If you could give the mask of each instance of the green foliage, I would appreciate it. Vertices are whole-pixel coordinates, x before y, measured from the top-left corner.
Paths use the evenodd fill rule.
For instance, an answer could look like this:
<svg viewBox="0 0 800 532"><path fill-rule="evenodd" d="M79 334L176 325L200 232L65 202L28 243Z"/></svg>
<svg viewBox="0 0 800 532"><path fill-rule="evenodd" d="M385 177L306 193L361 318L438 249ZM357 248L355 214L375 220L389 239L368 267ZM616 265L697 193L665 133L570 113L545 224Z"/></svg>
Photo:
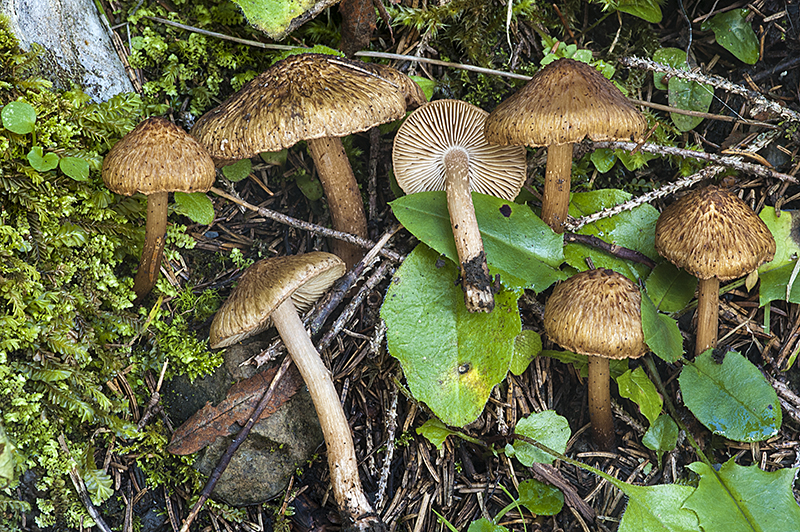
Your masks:
<svg viewBox="0 0 800 532"><path fill-rule="evenodd" d="M567 419L548 409L547 411L532 414L519 420L515 428L515 433L537 441L559 452L564 452L571 433ZM535 463L553 464L555 457L535 447L529 443L521 440L515 440L512 446L506 446L506 452L515 457L524 465L528 467Z"/></svg>
<svg viewBox="0 0 800 532"><path fill-rule="evenodd" d="M655 386L650 380L640 366L635 369L627 371L616 379L620 396L631 400L639 406L641 412L649 422L652 425L660 415L663 405L663 399L658 393Z"/></svg>
<svg viewBox="0 0 800 532"><path fill-rule="evenodd" d="M665 74L654 73L654 84L657 89L668 90L669 105L681 109L693 111L705 112L709 110L714 94L712 86L674 77L669 78L668 85L664 85L663 81ZM671 66L677 69L685 70L689 69L685 51L675 48L663 48L656 51L653 55L654 61ZM681 131L690 131L702 122L702 117L691 116L674 113L670 113L671 118L676 127Z"/></svg>
<svg viewBox="0 0 800 532"><path fill-rule="evenodd" d="M744 9L736 9L720 13L703 22L700 28L704 31L713 30L717 43L730 52L740 60L748 64L755 64L759 57L759 42L751 24L747 19L750 10Z"/></svg>

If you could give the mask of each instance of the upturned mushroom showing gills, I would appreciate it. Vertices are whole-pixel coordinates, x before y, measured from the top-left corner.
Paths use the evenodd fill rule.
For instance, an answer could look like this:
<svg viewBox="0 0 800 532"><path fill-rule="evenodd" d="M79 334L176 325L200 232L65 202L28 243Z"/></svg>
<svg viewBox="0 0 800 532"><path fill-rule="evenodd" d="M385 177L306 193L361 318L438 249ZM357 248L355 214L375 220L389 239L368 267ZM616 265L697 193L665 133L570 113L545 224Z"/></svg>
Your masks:
<svg viewBox="0 0 800 532"><path fill-rule="evenodd" d="M486 112L466 102L454 100L437 100L424 105L409 115L395 136L392 159L395 178L405 193L445 190L452 229L458 257L466 306L471 312L490 312L494 307L493 287L472 201L472 191L512 200L517 196L526 176L525 149L520 146L503 146L490 144L484 139L483 128Z"/></svg>
<svg viewBox="0 0 800 532"><path fill-rule="evenodd" d="M550 339L568 350L588 356L588 399L593 441L600 447L608 450L614 448L615 438L610 397L610 384L609 359L639 358L647 352L641 321L641 294L636 285L625 276L608 269L595 269L578 273L555 287L545 305L544 320L544 329Z"/></svg>
<svg viewBox="0 0 800 532"><path fill-rule="evenodd" d="M697 355L717 344L720 281L729 281L745 276L773 258L776 250L776 242L766 225L746 203L729 191L712 185L689 193L665 208L657 220L655 234L655 248L666 259L698 278L698 289L697 326L695 351Z"/></svg>
<svg viewBox="0 0 800 532"><path fill-rule="evenodd" d="M312 252L303 255L269 258L255 263L244 272L237 286L215 316L210 329L210 344L212 348L229 346L266 329L274 324L308 388L318 416L326 444L333 494L347 525L346 529L362 531L386 530L384 526L373 510L363 490L360 480L352 435L330 373L313 344L298 314L308 309L346 271L342 259L329 253Z"/></svg>
<svg viewBox="0 0 800 532"><path fill-rule="evenodd" d="M278 151L292 146L300 141L306 140L329 205L333 227L337 230L367 238L367 223L360 191L340 138L404 117L407 107L416 107L426 100L418 85L407 76L390 67L321 54L298 54L280 61L249 82L238 92L199 119L191 132L217 160L234 160L252 157L261 152ZM332 245L334 250L351 268L363 255L362 249L336 240Z"/></svg>
<svg viewBox="0 0 800 532"><path fill-rule="evenodd" d="M543 68L520 90L497 106L486 120L485 132L488 142L509 145L524 145L532 147L547 146L547 159L541 219L560 234L567 219L570 191L573 145L587 137L594 141L609 140L640 140L647 128L646 119L611 82L591 65L565 58L556 60Z"/></svg>
<svg viewBox="0 0 800 532"><path fill-rule="evenodd" d="M107 187L114 193L129 196L139 192L147 195L147 213L144 245L133 288L138 302L150 292L157 279L163 254L166 233L168 192L206 192L212 187L215 179L215 167L211 157L202 145L180 128L164 118L154 117L143 121L114 145L104 159L102 169L102 177Z"/></svg>

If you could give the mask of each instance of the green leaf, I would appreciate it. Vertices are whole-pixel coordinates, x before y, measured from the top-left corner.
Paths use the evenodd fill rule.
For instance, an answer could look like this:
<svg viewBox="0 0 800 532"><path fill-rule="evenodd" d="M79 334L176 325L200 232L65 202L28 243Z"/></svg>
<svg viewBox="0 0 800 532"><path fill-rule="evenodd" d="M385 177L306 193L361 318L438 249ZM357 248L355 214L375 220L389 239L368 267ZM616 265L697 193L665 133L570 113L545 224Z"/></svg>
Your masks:
<svg viewBox="0 0 800 532"><path fill-rule="evenodd" d="M655 223L660 213L648 203L634 209L585 225L576 234L593 235L610 244L614 244L634 250L654 259L658 257L654 244ZM565 246L564 255L568 264L580 271L587 270L586 258L590 257L596 268L608 268L623 274L635 281L648 275L650 271L646 266L618 258L596 248L576 243L570 243ZM617 189L606 189L572 194L568 213L575 217L581 217L616 205L630 199L630 194Z"/></svg>
<svg viewBox="0 0 800 532"><path fill-rule="evenodd" d="M683 347L683 340L676 321L668 316L658 312L655 306L646 293L642 293L641 302L642 328L645 342L655 355L667 362L673 363L680 359L684 352Z"/></svg>
<svg viewBox="0 0 800 532"><path fill-rule="evenodd" d="M566 364L572 364L583 379L588 377L588 358L586 355L578 354L568 351L543 350L540 356L546 356L560 361ZM613 379L617 379L621 375L628 370L628 359L610 359L610 375Z"/></svg>
<svg viewBox="0 0 800 532"><path fill-rule="evenodd" d="M393 278L381 309L381 314L387 325L387 344L390 353L400 361L410 389L415 398L426 403L441 420L452 426L463 426L475 420L481 413L493 387L506 377L513 354L514 338L520 333L521 325L516 294L503 290L495 296L495 309L489 313L470 313L466 308L461 287L455 282L460 272L451 261L440 260L439 253L424 245L418 245L407 257Z"/></svg>
<svg viewBox="0 0 800 532"><path fill-rule="evenodd" d="M617 9L622 12L638 17L648 22L656 24L660 23L662 19L662 13L659 4L659 0L620 0Z"/></svg>
<svg viewBox="0 0 800 532"><path fill-rule="evenodd" d="M428 420L420 427L416 429L416 433L424 437L435 446L437 450L441 450L444 442L448 436L457 434L456 432L448 428L438 419L433 418Z"/></svg>
<svg viewBox="0 0 800 532"><path fill-rule="evenodd" d="M614 150L607 148L601 148L593 151L590 156L590 159L599 173L606 173L613 167L617 159L617 157Z"/></svg>
<svg viewBox="0 0 800 532"><path fill-rule="evenodd" d="M186 216L196 223L204 225L209 225L213 222L215 214L213 204L206 194L202 192L185 193L183 192L175 192L174 196L175 202L174 208L176 212Z"/></svg>
<svg viewBox="0 0 800 532"><path fill-rule="evenodd" d="M667 88L669 105L680 109L703 112L707 112L713 99L713 87L672 76L666 88L663 83L664 74L655 73L654 78L655 87L662 89ZM653 59L660 63L669 65L677 69L688 70L689 68L685 51L675 48L663 48L654 53ZM674 113L670 113L672 120L676 127L682 131L688 131L700 124L704 118Z"/></svg>
<svg viewBox="0 0 800 532"><path fill-rule="evenodd" d="M650 380L644 371L640 366L633 370L629 370L617 378L617 383L620 396L631 400L639 406L641 412L648 420L652 425L661 413L663 405L663 400L661 396L657 391L655 386Z"/></svg>
<svg viewBox="0 0 800 532"><path fill-rule="evenodd" d="M59 163L59 157L54 153L48 153L45 155L41 146L34 146L27 155L27 159L32 167L38 172L46 172L57 168Z"/></svg>
<svg viewBox="0 0 800 532"><path fill-rule="evenodd" d="M759 216L765 223L773 236L776 243L776 250L773 260L760 266L758 270L760 274L789 264L793 265L800 254L800 243L798 239L800 235L800 211L780 211L779 217L773 207L766 207L760 212Z"/></svg>
<svg viewBox="0 0 800 532"><path fill-rule="evenodd" d="M646 280L646 289L648 295L658 310L669 313L682 310L694 297L697 282L696 278L684 270L678 268L668 261L664 261L656 266Z"/></svg>
<svg viewBox="0 0 800 532"><path fill-rule="evenodd" d="M14 133L22 135L33 132L36 119L36 112L32 105L23 101L12 101L5 105L0 112L0 116L4 128Z"/></svg>
<svg viewBox="0 0 800 532"><path fill-rule="evenodd" d="M73 157L62 157L59 161L59 167L64 174L76 181L87 181L89 178L89 162L83 158Z"/></svg>
<svg viewBox="0 0 800 532"><path fill-rule="evenodd" d="M534 214L527 205L521 205L479 193L472 193L473 202L483 241L490 273L500 275L501 284L512 290L526 288L539 292L556 282L566 278L566 274L557 269L564 260L562 235L556 234ZM458 259L451 227L445 192L422 192L404 196L391 203L393 213L404 226L421 241L457 263Z"/></svg>
<svg viewBox="0 0 800 532"><path fill-rule="evenodd" d="M559 513L563 507L564 501L564 494L557 488L534 479L529 479L519 483L519 495L518 502L525 507L532 513L536 515L555 515Z"/></svg>
<svg viewBox="0 0 800 532"><path fill-rule="evenodd" d="M648 448L656 452L660 461L664 452L668 452L672 450L676 447L679 433L679 429L677 425L668 414L661 414L651 425L642 438L642 443Z"/></svg>
<svg viewBox="0 0 800 532"><path fill-rule="evenodd" d="M238 182L248 177L252 170L252 163L250 159L242 159L230 165L223 166L221 170L224 176L229 180L233 182Z"/></svg>
<svg viewBox="0 0 800 532"><path fill-rule="evenodd" d="M276 166L284 166L286 162L288 155L288 149L284 149L274 152L264 152L258 153L263 162L269 165Z"/></svg>
<svg viewBox="0 0 800 532"><path fill-rule="evenodd" d="M657 50L653 55L653 61L675 68L684 69L688 68L685 51L677 48L665 47ZM654 87L660 90L668 90L668 86L663 83L663 79L666 74L662 73L654 72Z"/></svg>
<svg viewBox="0 0 800 532"><path fill-rule="evenodd" d="M735 463L735 458L731 458L716 472L709 466L701 462L692 463L687 466L700 476L700 481L696 490L684 502L683 507L696 513L704 530L710 532L719 531L740 532L795 532L800 529L800 509L792 493L792 488L798 468L785 468L772 472L764 472L755 465L745 467Z"/></svg>
<svg viewBox="0 0 800 532"><path fill-rule="evenodd" d="M720 13L703 22L700 28L704 31L713 30L717 43L730 52L743 62L751 65L757 63L759 56L759 42L750 22L746 19L749 9L736 9Z"/></svg>
<svg viewBox="0 0 800 532"><path fill-rule="evenodd" d="M307 198L311 201L317 201L321 199L324 193L322 185L319 179L304 171L300 170L294 174L296 184L306 198Z"/></svg>
<svg viewBox="0 0 800 532"><path fill-rule="evenodd" d="M88 444L84 452L82 458L83 463L79 465L79 470L93 503L99 506L109 498L114 493L113 486L113 480L110 475L102 469L97 469L94 459L94 445Z"/></svg>
<svg viewBox="0 0 800 532"><path fill-rule="evenodd" d="M541 337L537 332L527 329L522 331L515 339L512 359L509 370L515 375L521 375L527 369L531 362L542 350L542 342Z"/></svg>
<svg viewBox="0 0 800 532"><path fill-rule="evenodd" d="M713 360L712 350L707 350L684 367L679 378L679 382L685 404L701 423L715 433L732 440L746 442L764 441L776 434L781 427L782 414L780 405L775 391L756 367L738 352L728 351L721 364Z"/></svg>
<svg viewBox="0 0 800 532"><path fill-rule="evenodd" d="M552 410L547 410L542 412L532 414L519 420L515 428L515 433L532 439L560 453L564 453L571 434L567 420ZM529 467L534 463L552 464L556 458L551 455L522 440L515 440L513 443L514 455L524 466Z"/></svg>
<svg viewBox="0 0 800 532"><path fill-rule="evenodd" d="M498 525L489 520L485 518L481 518L477 520L472 522L468 528L468 532L508 532L508 530L505 526Z"/></svg>
<svg viewBox="0 0 800 532"><path fill-rule="evenodd" d="M794 282L792 283L788 299L786 291L796 264L788 264L781 267L771 270L759 275L760 281L760 298L759 305L763 306L774 300L786 300L792 303L800 303L800 275L796 276Z"/></svg>
<svg viewBox="0 0 800 532"><path fill-rule="evenodd" d="M651 531L668 532L700 532L700 527L695 513L680 507L694 491L693 487L671 484L647 486L635 486L616 479L609 480L628 497L628 503L617 532L647 532ZM725 529L707 528L703 532L709 532Z"/></svg>
<svg viewBox="0 0 800 532"><path fill-rule="evenodd" d="M430 101L433 95L433 92L436 86L436 82L428 78L414 75L411 75L410 78L418 85L419 85L423 92L427 101Z"/></svg>

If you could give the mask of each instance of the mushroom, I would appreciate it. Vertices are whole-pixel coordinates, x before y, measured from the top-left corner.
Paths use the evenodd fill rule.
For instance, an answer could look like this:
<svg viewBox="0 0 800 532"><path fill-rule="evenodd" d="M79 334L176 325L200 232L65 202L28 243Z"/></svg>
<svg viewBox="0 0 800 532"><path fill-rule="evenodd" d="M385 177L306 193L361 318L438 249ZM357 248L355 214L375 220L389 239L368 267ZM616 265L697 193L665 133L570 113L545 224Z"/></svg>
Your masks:
<svg viewBox="0 0 800 532"><path fill-rule="evenodd" d="M544 320L544 329L551 340L565 348L588 357L588 400L593 439L596 444L605 449L613 448L615 441L609 389L609 359L639 358L649 350L644 340L641 320L641 293L635 284L626 277L614 271L601 268L578 273L555 287L545 305Z"/></svg>
<svg viewBox="0 0 800 532"><path fill-rule="evenodd" d="M729 191L712 185L689 193L664 209L657 221L655 232L655 248L666 259L698 278L697 328L695 350L696 355L717 345L719 301L719 282L732 280L746 275L773 258L776 250L776 242L766 225L746 203Z"/></svg>
<svg viewBox="0 0 800 532"><path fill-rule="evenodd" d="M471 312L490 312L494 307L492 282L472 202L471 191L514 200L526 178L525 151L523 147L493 145L486 142L483 133L483 124L488 113L466 102L454 100L438 100L424 105L409 115L395 136L392 159L395 178L405 193L446 190L448 208L457 251L466 305Z"/></svg>
<svg viewBox="0 0 800 532"><path fill-rule="evenodd" d="M566 58L557 60L544 67L519 91L498 105L486 120L485 131L487 141L500 144L516 144L534 147L547 146L547 160L541 219L558 233L562 233L567 220L572 162L573 144L587 137L595 141L640 139L646 131L647 123L644 117L611 82L593 67L585 63Z"/></svg>
<svg viewBox="0 0 800 532"><path fill-rule="evenodd" d="M419 86L407 76L387 66L361 62L323 54L298 54L280 61L252 80L222 104L203 115L190 131L217 160L232 160L252 157L261 152L278 151L292 146L302 140L306 141L328 201L333 226L336 230L367 238L367 223L360 191L340 138L404 116L407 106L414 107L424 102L425 98ZM351 268L363 255L361 248L336 240L332 248Z"/></svg>
<svg viewBox="0 0 800 532"><path fill-rule="evenodd" d="M329 469L334 496L342 514L355 530L377 530L385 528L374 512L361 486L352 436L330 373L313 344L298 314L308 309L346 270L343 261L331 253L311 252L303 255L278 257L258 261L245 271L237 286L215 316L210 329L210 344L212 348L226 347L265 330L273 324L277 330L308 388L318 416L327 448Z"/></svg>
<svg viewBox="0 0 800 532"><path fill-rule="evenodd" d="M145 241L133 288L138 302L150 292L158 277L165 241L168 198L168 192L207 192L215 181L215 167L212 159L204 147L182 129L163 117L152 117L143 121L114 145L104 159L102 169L102 178L107 187L114 193L129 196L137 192L147 195L147 207Z"/></svg>

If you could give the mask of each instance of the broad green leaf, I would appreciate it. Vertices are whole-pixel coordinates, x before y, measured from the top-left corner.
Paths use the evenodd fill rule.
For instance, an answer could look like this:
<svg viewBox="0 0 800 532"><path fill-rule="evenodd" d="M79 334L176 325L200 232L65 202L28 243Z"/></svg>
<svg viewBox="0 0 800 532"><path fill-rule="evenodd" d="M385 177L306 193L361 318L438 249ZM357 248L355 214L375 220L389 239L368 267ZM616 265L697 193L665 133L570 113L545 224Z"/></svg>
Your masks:
<svg viewBox="0 0 800 532"><path fill-rule="evenodd" d="M439 254L421 243L410 253L394 276L383 303L381 314L387 325L387 344L390 353L400 361L410 389L415 398L426 403L441 420L452 426L463 426L475 420L481 413L493 387L505 378L513 355L514 339L522 331L516 295L508 290L495 295L495 309L489 313L471 313L466 309L462 289L456 282L459 273L453 262L440 260Z"/></svg>
<svg viewBox="0 0 800 532"><path fill-rule="evenodd" d="M552 410L547 410L542 412L532 414L519 420L515 428L515 433L528 437L552 449L561 453L565 452L567 443L571 434L567 420ZM514 456L524 465L529 467L534 463L552 464L556 458L551 455L522 440L513 441Z"/></svg>
<svg viewBox="0 0 800 532"><path fill-rule="evenodd" d="M417 85L419 85L423 92L427 101L430 101L433 95L433 92L436 86L436 82L428 78L420 76L412 75L408 77L410 77Z"/></svg>
<svg viewBox="0 0 800 532"><path fill-rule="evenodd" d="M645 342L655 355L667 362L674 363L683 356L683 340L676 321L665 314L659 313L647 294L643 292L641 302L642 328Z"/></svg>
<svg viewBox="0 0 800 532"><path fill-rule="evenodd" d="M477 520L472 522L468 528L468 532L508 532L508 530L505 526L498 525L489 520L485 518L481 518Z"/></svg>
<svg viewBox="0 0 800 532"><path fill-rule="evenodd" d="M252 163L250 159L242 159L230 165L223 166L221 170L224 176L229 180L233 182L238 182L248 177L252 170Z"/></svg>
<svg viewBox="0 0 800 532"><path fill-rule="evenodd" d="M472 193L476 216L481 232L490 273L500 275L501 284L512 290L526 288L539 292L556 282L566 278L566 274L557 269L564 260L562 235L556 234L534 214L527 205L521 205L483 194ZM404 196L391 203L393 212L399 221L418 239L457 263L457 254L451 228L445 192L422 192Z"/></svg>
<svg viewBox="0 0 800 532"><path fill-rule="evenodd" d="M697 282L696 278L684 270L678 268L668 261L658 264L646 280L646 289L648 295L658 310L669 313L681 310L694 298Z"/></svg>
<svg viewBox="0 0 800 532"><path fill-rule="evenodd" d="M204 225L209 225L213 222L215 214L213 204L206 194L202 192L185 193L183 192L175 192L174 196L175 202L175 211L186 216L196 223Z"/></svg>
<svg viewBox="0 0 800 532"><path fill-rule="evenodd" d="M647 486L636 486L614 479L613 484L628 496L628 503L617 532L648 532L652 531L667 532L701 532L697 517L693 512L680 507L694 491L693 487L671 484ZM718 529L706 529L702 532L711 532Z"/></svg>
<svg viewBox="0 0 800 532"><path fill-rule="evenodd" d="M76 181L87 181L89 178L89 162L83 158L73 157L62 157L59 161L59 167L64 174Z"/></svg>
<svg viewBox="0 0 800 532"><path fill-rule="evenodd" d="M671 77L666 88L663 82L664 74L654 73L654 83L656 88L663 89L668 88L669 105L680 109L703 112L707 112L713 99L713 88L708 85L701 84L676 77ZM688 70L689 68L685 51L675 48L663 48L654 53L654 61L671 66L677 69ZM682 131L689 131L702 122L703 118L674 113L670 113L672 120L676 127Z"/></svg>
<svg viewBox="0 0 800 532"><path fill-rule="evenodd" d="M627 371L618 377L616 381L618 386L620 396L631 400L639 406L641 412L648 420L652 425L661 413L663 405L663 400L661 396L657 391L655 386L650 380L644 371L640 366L635 369Z"/></svg>
<svg viewBox="0 0 800 532"><path fill-rule="evenodd" d="M0 116L4 128L14 133L22 135L30 133L34 130L34 126L36 121L36 112L32 105L23 101L12 101L5 105L0 112Z"/></svg>
<svg viewBox="0 0 800 532"><path fill-rule="evenodd" d="M54 153L50 153L44 154L42 146L34 146L27 155L27 159L32 167L38 172L44 172L52 170L58 167L59 157Z"/></svg>
<svg viewBox="0 0 800 532"><path fill-rule="evenodd" d="M536 515L555 515L559 513L563 507L564 501L564 495L558 488L534 479L529 479L519 483L519 495L518 502L532 513Z"/></svg>
<svg viewBox="0 0 800 532"><path fill-rule="evenodd" d="M542 350L542 343L541 336L536 332L530 329L523 330L515 339L512 359L509 370L515 375L521 375L527 369L531 362Z"/></svg>
<svg viewBox="0 0 800 532"><path fill-rule="evenodd" d="M313 18L325 8L335 4L335 0L233 0L241 9L249 24L268 35L272 40L279 41L283 39L292 31L301 25L306 20Z"/></svg>
<svg viewBox="0 0 800 532"><path fill-rule="evenodd" d="M588 358L586 355L578 354L568 351L543 350L540 356L546 356L560 361L566 364L572 364L583 379L588 377ZM628 370L628 359L610 359L610 375L613 379L617 379L621 375Z"/></svg>
<svg viewBox="0 0 800 532"><path fill-rule="evenodd" d="M653 55L653 61L658 63L676 68L680 68L684 69L688 68L685 50L669 47L657 49ZM654 87L660 90L668 90L668 86L663 83L664 73L654 72Z"/></svg>
<svg viewBox="0 0 800 532"><path fill-rule="evenodd" d="M758 270L760 274L770 270L778 268L788 264L794 264L796 259L800 256L800 243L797 238L800 234L800 211L780 211L780 216L777 216L774 207L765 207L758 216L764 221L776 241L776 250L773 260L760 266Z"/></svg>
<svg viewBox="0 0 800 532"><path fill-rule="evenodd" d="M682 369L679 382L685 404L701 423L715 433L732 440L746 442L763 441L775 435L781 427L782 414L776 393L758 369L742 355L734 351L727 352L721 364L715 361L711 350L707 350Z"/></svg>
<svg viewBox="0 0 800 532"><path fill-rule="evenodd" d="M449 429L438 419L433 418L428 420L420 427L416 429L416 433L424 437L435 446L437 450L441 450L444 442L449 435L458 435L458 433Z"/></svg>
<svg viewBox="0 0 800 532"><path fill-rule="evenodd" d="M660 213L648 203L635 208L584 226L576 233L586 235L593 235L606 242L637 251L653 259L659 258L654 246L654 235L655 223ZM591 258L596 268L608 268L625 275L635 281L648 275L650 271L646 266L619 258L593 247L575 243L570 243L565 246L564 255L568 264L581 271L587 270L586 257ZM585 216L613 206L630 199L631 195L615 188L572 194L568 213L575 217Z"/></svg>
<svg viewBox="0 0 800 532"><path fill-rule="evenodd" d="M683 507L696 513L704 530L710 532L720 531L733 532L795 532L800 530L800 509L792 493L792 488L797 472L797 468L785 468L772 472L764 472L755 465L741 466L735 463L735 458L731 458L716 472L709 466L701 462L692 463L687 466L701 477L697 489L684 502Z"/></svg>
<svg viewBox="0 0 800 532"><path fill-rule="evenodd" d="M662 14L658 0L620 0L617 9L622 12L638 17L650 23L657 24L661 22L662 18Z"/></svg>
<svg viewBox="0 0 800 532"><path fill-rule="evenodd" d="M795 263L791 263L768 271L759 275L760 281L760 295L759 305L763 306L774 300L787 300L786 293L788 287L795 267ZM792 303L800 303L800 273L795 278L791 285L788 301Z"/></svg>
<svg viewBox="0 0 800 532"><path fill-rule="evenodd" d="M324 193L322 185L319 179L304 171L299 171L294 174L296 184L306 198L307 198L311 201L317 201L321 199Z"/></svg>
<svg viewBox="0 0 800 532"><path fill-rule="evenodd" d="M672 450L676 447L679 433L679 429L677 425L668 414L661 414L650 426L642 439L642 443L648 448L656 452L660 462L663 452L668 452Z"/></svg>
<svg viewBox="0 0 800 532"><path fill-rule="evenodd" d="M590 156L590 159L599 173L606 173L613 167L617 159L617 157L614 150L607 148L601 148L593 151Z"/></svg>
<svg viewBox="0 0 800 532"><path fill-rule="evenodd" d="M746 9L736 9L720 13L703 22L700 28L704 31L713 30L717 43L730 52L743 62L751 65L757 63L759 56L759 42L750 22L746 18L750 11Z"/></svg>

